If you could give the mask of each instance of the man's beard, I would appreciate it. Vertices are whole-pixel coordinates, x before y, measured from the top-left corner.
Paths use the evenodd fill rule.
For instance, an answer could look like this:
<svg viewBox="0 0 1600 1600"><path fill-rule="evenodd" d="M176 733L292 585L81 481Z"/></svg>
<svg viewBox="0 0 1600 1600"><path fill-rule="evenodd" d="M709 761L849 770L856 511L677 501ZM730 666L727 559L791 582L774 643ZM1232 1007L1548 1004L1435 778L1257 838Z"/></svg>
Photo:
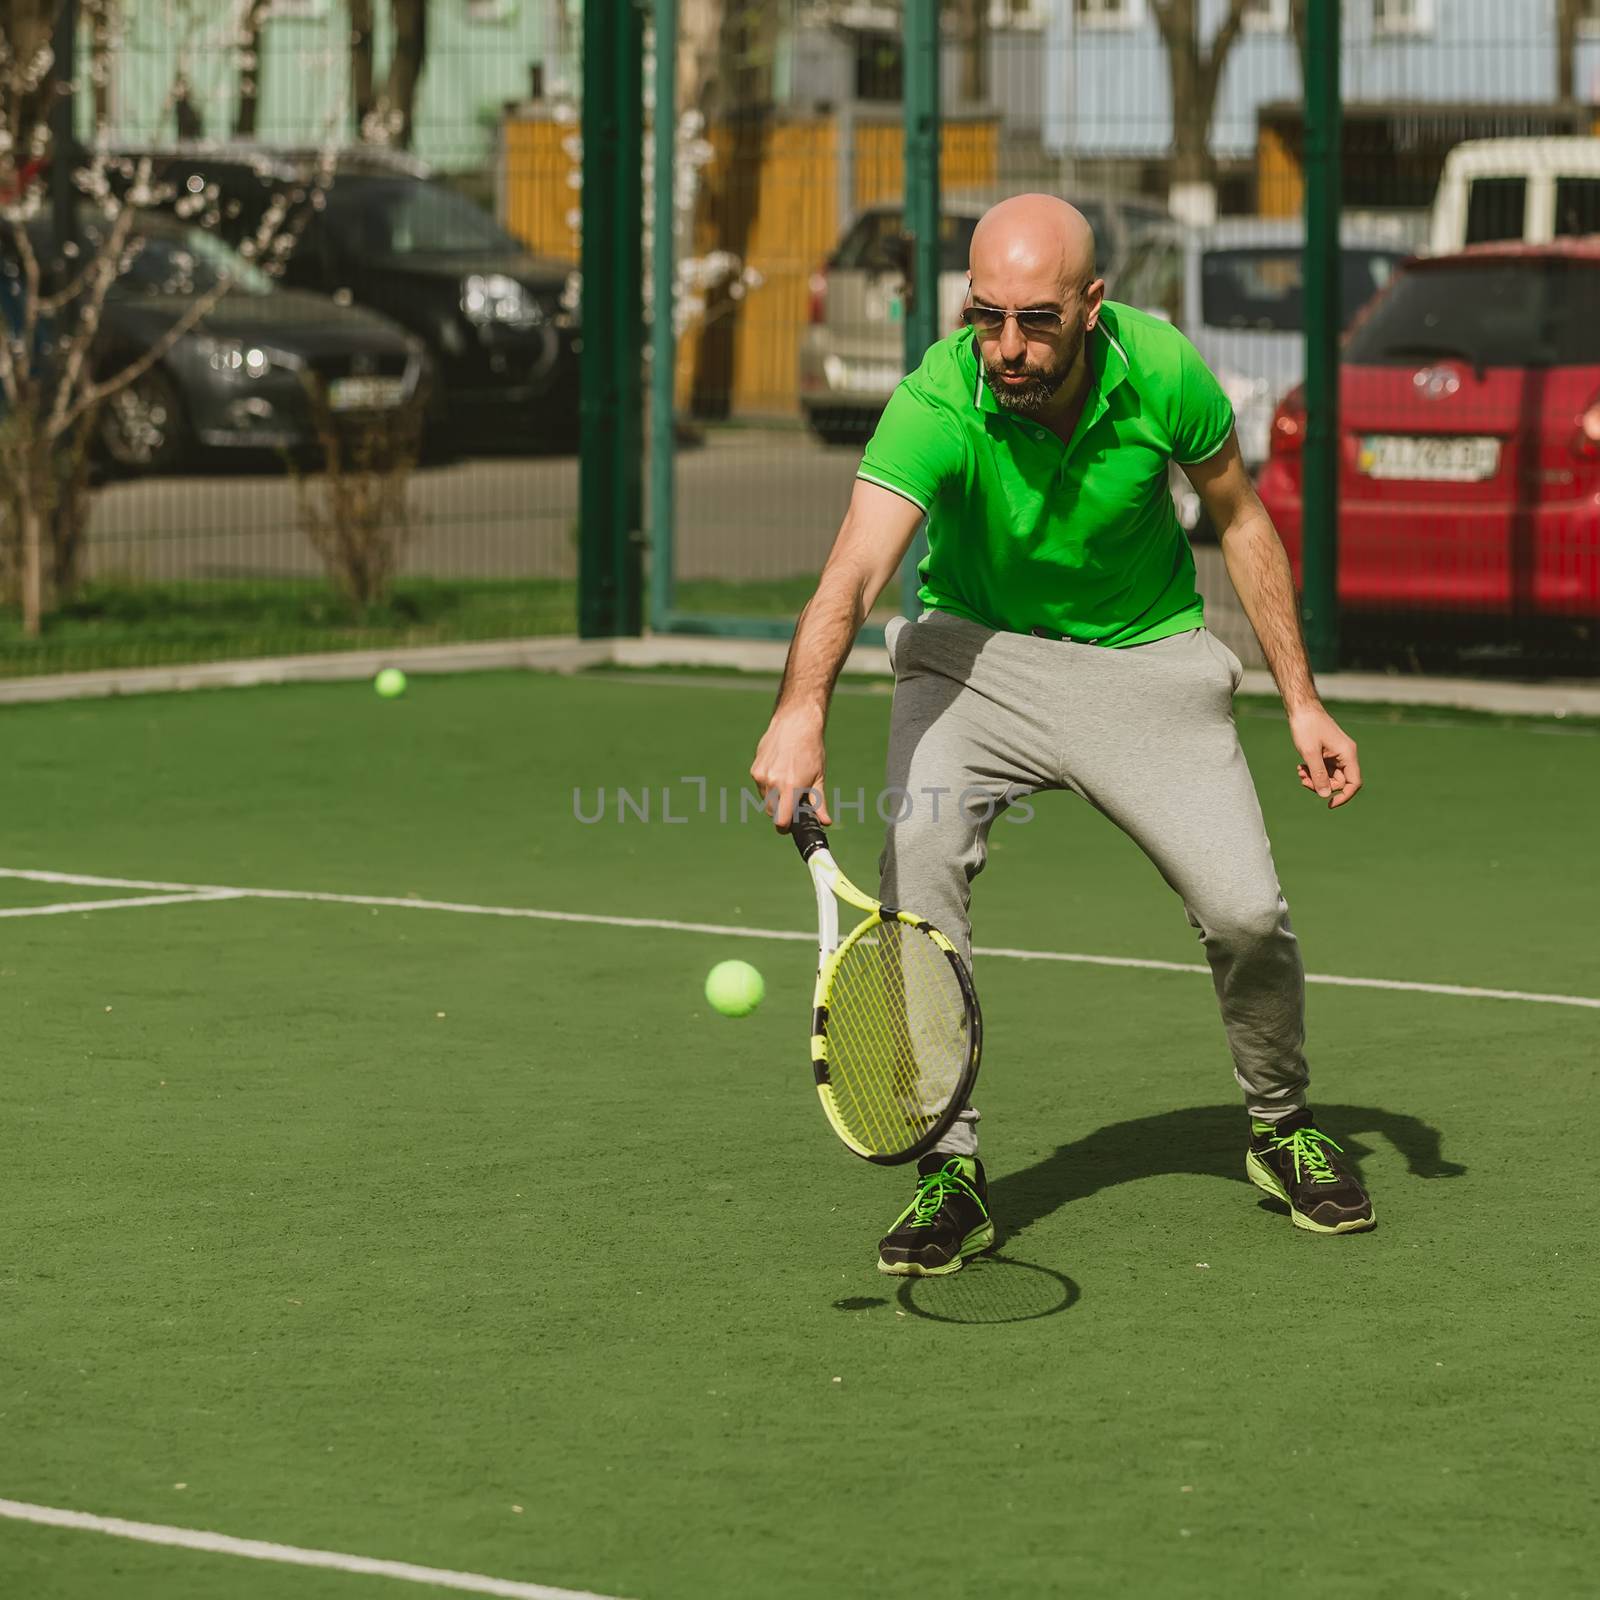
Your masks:
<svg viewBox="0 0 1600 1600"><path fill-rule="evenodd" d="M1068 377L1084 345L1086 331L1081 317L1073 331L1070 342L1061 349L1057 360L1047 367L1031 365L1013 368L990 364L986 358L982 362L985 380L996 401L1003 409L1027 415L1035 415L1044 410ZM1019 384L1006 384L999 375L1006 371L1026 372L1027 380Z"/></svg>

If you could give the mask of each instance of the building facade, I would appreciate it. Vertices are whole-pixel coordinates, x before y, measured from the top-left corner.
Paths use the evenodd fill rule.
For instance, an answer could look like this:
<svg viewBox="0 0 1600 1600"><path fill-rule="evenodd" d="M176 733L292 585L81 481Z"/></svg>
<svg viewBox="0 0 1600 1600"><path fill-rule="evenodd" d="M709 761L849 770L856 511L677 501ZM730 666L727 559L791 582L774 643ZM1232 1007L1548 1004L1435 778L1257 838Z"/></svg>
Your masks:
<svg viewBox="0 0 1600 1600"><path fill-rule="evenodd" d="M346 0L270 0L254 64L239 41L237 0L122 0L108 56L105 121L113 139L131 142L171 139L179 132L171 96L175 82L185 81L189 109L205 139L227 139L233 130L242 81L255 74L258 100L255 136L267 143L289 145L344 140L356 134L350 89L350 19ZM575 93L581 6L572 0L429 0L427 52L415 104L414 152L443 169L469 170L485 167L492 157L503 106L540 93ZM393 22L387 0L374 4L374 78L381 89L393 51ZM86 131L93 114L90 95L80 100L80 120ZM79 60L89 60L89 36L86 29Z"/></svg>
<svg viewBox="0 0 1600 1600"><path fill-rule="evenodd" d="M1465 138L1591 130L1600 101L1600 0L1343 0L1343 68L1350 204L1371 209L1403 209L1425 204L1445 149ZM970 25L972 8L947 5L942 94L947 114L993 113L1001 125L1005 177L1014 182L1087 181L1099 186L1166 194L1175 136L1172 67L1151 0L991 0L976 38ZM1293 0L1250 0L1218 83L1208 139L1226 210L1276 209L1260 191L1258 158L1266 123L1277 160L1295 162L1302 92ZM846 118L853 108L899 101L898 6L881 0L812 0L794 7L774 78L779 98L799 108L828 107ZM1229 9L1227 0L1199 0L1200 48L1207 53ZM1560 11L1571 7L1573 41L1570 75L1562 70Z"/></svg>

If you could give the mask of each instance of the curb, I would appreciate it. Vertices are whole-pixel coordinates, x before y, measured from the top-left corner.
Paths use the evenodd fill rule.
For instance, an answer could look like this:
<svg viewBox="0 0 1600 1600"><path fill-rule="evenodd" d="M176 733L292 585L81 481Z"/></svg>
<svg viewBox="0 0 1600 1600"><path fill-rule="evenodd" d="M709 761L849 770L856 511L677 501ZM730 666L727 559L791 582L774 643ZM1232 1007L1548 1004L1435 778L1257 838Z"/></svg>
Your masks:
<svg viewBox="0 0 1600 1600"><path fill-rule="evenodd" d="M632 668L703 667L768 675L781 674L787 657L788 641L742 640L682 635L648 635L638 638L581 640L571 635L262 658L184 665L59 674L0 680L0 705L290 683L366 679L387 665L420 675L502 670L574 673L605 664ZM1448 708L1509 715L1600 718L1600 684L1562 681L1538 684L1356 673L1332 673L1319 676L1318 687L1329 702ZM887 677L891 669L884 648L857 646L842 669L848 675ZM1239 693L1271 697L1277 693L1269 672L1246 670Z"/></svg>
<svg viewBox="0 0 1600 1600"><path fill-rule="evenodd" d="M368 679L385 666L398 666L413 675L520 669L565 673L577 672L610 661L612 641L559 636L450 645L347 651L159 667L61 674L0 680L0 704L38 702L220 688L236 688L302 682Z"/></svg>
<svg viewBox="0 0 1600 1600"><path fill-rule="evenodd" d="M1505 683L1463 678L1406 677L1376 673L1330 673L1317 676L1318 687L1327 701L1447 708L1516 715L1600 717L1600 684L1561 681L1541 684ZM681 635L650 635L613 641L612 664L631 667L700 666L773 675L781 673L787 657L788 641L735 640ZM881 648L856 647L845 663L843 674L889 676L888 653ZM1243 695L1275 697L1278 691L1269 671L1247 668L1238 692Z"/></svg>

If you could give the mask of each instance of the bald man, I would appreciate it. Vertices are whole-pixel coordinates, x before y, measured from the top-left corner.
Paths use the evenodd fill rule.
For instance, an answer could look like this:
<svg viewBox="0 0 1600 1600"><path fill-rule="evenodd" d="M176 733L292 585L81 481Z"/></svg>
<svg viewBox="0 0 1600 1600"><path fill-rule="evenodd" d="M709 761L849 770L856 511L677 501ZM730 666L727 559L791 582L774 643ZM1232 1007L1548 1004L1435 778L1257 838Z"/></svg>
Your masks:
<svg viewBox="0 0 1600 1600"><path fill-rule="evenodd" d="M1205 627L1192 554L1168 493L1169 462L1182 467L1219 533L1227 568L1283 697L1301 785L1338 810L1362 787L1356 746L1321 705L1305 655L1290 564L1240 461L1229 400L1190 342L1168 323L1104 299L1087 220L1059 198L1028 193L990 209L973 234L962 329L937 343L896 389L864 454L843 526L794 636L776 708L750 769L784 830L800 793L825 794L824 730L833 684L860 628L926 518L918 620L894 619L886 633L895 677L887 789L899 801L881 859L881 899L923 914L970 955L969 897L995 817L1043 790L1067 790L1085 799L1137 842L1179 896L1204 945L1249 1122L1245 1158L1248 1178L1288 1206L1294 1225L1322 1235L1371 1228L1372 1202L1307 1103L1302 964L1231 710L1243 667ZM879 1270L900 1275L948 1274L995 1242L971 1105L919 1165L916 1193L879 1244Z"/></svg>

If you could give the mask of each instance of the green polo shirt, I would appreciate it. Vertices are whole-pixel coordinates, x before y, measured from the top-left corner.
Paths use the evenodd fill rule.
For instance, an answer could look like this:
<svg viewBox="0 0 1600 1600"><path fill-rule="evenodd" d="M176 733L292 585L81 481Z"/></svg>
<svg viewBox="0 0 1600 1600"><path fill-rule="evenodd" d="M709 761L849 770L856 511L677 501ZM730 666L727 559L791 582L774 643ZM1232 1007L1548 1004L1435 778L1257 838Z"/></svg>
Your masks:
<svg viewBox="0 0 1600 1600"><path fill-rule="evenodd" d="M1091 388L1080 419L1066 447L1048 428L1000 407L981 375L972 331L964 329L931 346L920 367L899 383L863 456L858 475L912 501L927 514L928 551L919 568L921 603L999 630L1028 632L1041 627L1075 640L1117 647L1137 645L1204 625L1190 545L1175 512L1168 482L1169 461L1192 465L1215 454L1229 440L1234 420L1229 400L1191 343L1174 327L1133 308L1108 302L1085 344Z"/></svg>

